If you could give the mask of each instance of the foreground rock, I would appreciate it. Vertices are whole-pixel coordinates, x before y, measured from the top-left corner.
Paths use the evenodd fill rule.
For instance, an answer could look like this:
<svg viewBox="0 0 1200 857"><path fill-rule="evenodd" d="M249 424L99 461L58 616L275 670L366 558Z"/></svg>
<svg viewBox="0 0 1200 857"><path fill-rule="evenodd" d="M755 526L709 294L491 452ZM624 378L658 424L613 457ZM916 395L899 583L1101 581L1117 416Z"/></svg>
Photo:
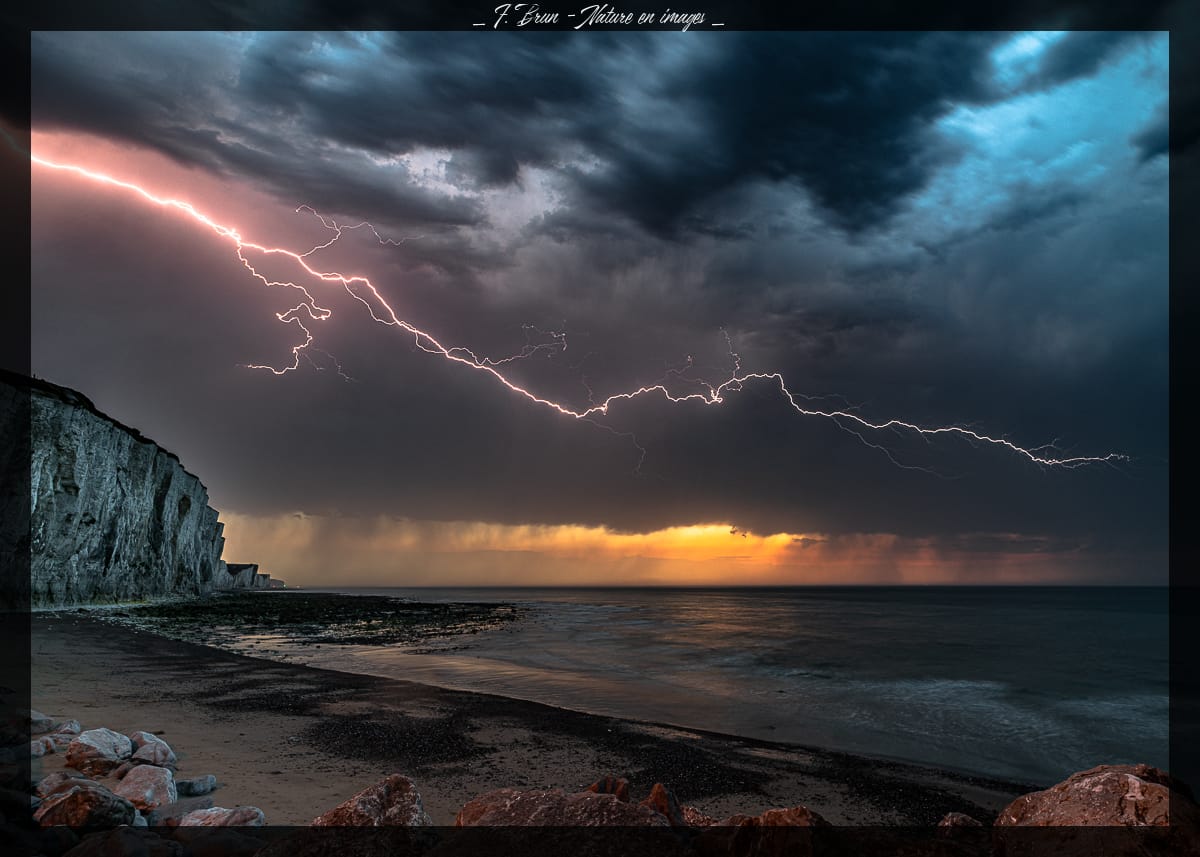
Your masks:
<svg viewBox="0 0 1200 857"><path fill-rule="evenodd" d="M37 783L34 791L35 795L41 798L45 798L51 795L68 789L75 785L91 781L84 775L72 770L65 770L50 774Z"/></svg>
<svg viewBox="0 0 1200 857"><path fill-rule="evenodd" d="M146 764L164 767L175 768L177 761L176 755L168 744L160 738L148 732L140 731L134 733L131 737L134 751L130 760L136 764Z"/></svg>
<svg viewBox="0 0 1200 857"><path fill-rule="evenodd" d="M1172 788L1176 783L1167 773L1147 765L1102 765L1073 775L1049 789L1021 796L1008 805L995 821L995 826L1163 826L1171 824L1172 803L1184 812L1184 822L1194 814L1195 805L1182 790Z"/></svg>
<svg viewBox="0 0 1200 857"><path fill-rule="evenodd" d="M130 770L115 788L114 793L129 800L138 810L148 810L176 802L178 796L172 772L166 768L150 765L138 765Z"/></svg>
<svg viewBox="0 0 1200 857"><path fill-rule="evenodd" d="M181 797L199 796L208 794L216 789L217 783L215 775L210 774L189 779L176 780L177 793Z"/></svg>
<svg viewBox="0 0 1200 857"><path fill-rule="evenodd" d="M1163 771L1147 765L1104 765L1074 774L1049 789L1019 797L1002 810L993 827L993 854L997 857L1090 857L1101 854L1105 857L1146 857L1153 854L1174 857L1200 857L1200 809L1191 798L1190 790Z"/></svg>
<svg viewBox="0 0 1200 857"><path fill-rule="evenodd" d="M586 792L567 794L560 790L521 790L506 788L490 792L467 803L456 816L456 827L535 826L564 827L622 826L629 827L670 826L666 818L647 806L620 801L615 795Z"/></svg>
<svg viewBox="0 0 1200 857"><path fill-rule="evenodd" d="M412 781L403 775L394 774L360 792L312 821L314 827L356 826L402 826L407 827L432 826L432 820L424 808L421 797Z"/></svg>
<svg viewBox="0 0 1200 857"><path fill-rule="evenodd" d="M102 785L91 781L83 781L78 785L74 785L45 799L34 815L34 820L43 827L62 825L75 828L82 827L113 827L133 824L136 809L129 800L114 794Z"/></svg>
<svg viewBox="0 0 1200 857"><path fill-rule="evenodd" d="M179 820L179 827L195 826L244 827L265 825L265 816L260 808L249 806L244 806L231 809L217 807L196 810L188 813Z"/></svg>
<svg viewBox="0 0 1200 857"><path fill-rule="evenodd" d="M132 743L128 737L107 728L87 730L71 741L67 748L66 757L66 764L89 776L104 775L118 767L132 756L133 748Z"/></svg>
<svg viewBox="0 0 1200 857"><path fill-rule="evenodd" d="M665 818L672 827L685 827L690 825L683 815L681 807L675 795L661 783L655 783L650 794L640 805L645 806L657 812Z"/></svg>
<svg viewBox="0 0 1200 857"><path fill-rule="evenodd" d="M173 803L163 805L147 812L145 816L149 827L177 827L183 817L194 811L213 807L213 801L210 797L183 798Z"/></svg>
<svg viewBox="0 0 1200 857"><path fill-rule="evenodd" d="M31 709L29 716L29 728L31 734L36 735L50 731L54 728L54 724L53 720L35 709Z"/></svg>

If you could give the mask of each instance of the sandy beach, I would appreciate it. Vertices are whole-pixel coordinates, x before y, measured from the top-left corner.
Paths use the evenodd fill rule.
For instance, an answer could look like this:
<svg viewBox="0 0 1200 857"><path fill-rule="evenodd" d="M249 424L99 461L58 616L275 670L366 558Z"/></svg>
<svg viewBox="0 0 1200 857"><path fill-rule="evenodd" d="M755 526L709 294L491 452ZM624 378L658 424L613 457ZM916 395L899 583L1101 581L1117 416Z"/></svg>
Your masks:
<svg viewBox="0 0 1200 857"><path fill-rule="evenodd" d="M217 806L255 805L263 810L270 825L302 825L361 789L396 771L414 779L435 824L450 825L465 801L500 787L581 789L607 773L628 778L634 795L645 795L656 781L665 783L685 802L717 817L804 804L837 825L931 825L953 810L989 821L1008 801L1032 787L893 762L581 713L525 701L270 661L169 639L99 621L84 611L34 614L31 632L31 676L34 706L54 718L77 718L85 729L103 726L127 733L139 730L159 733L178 753L180 776L216 775L220 786L212 796ZM34 760L35 776L63 768L61 754Z"/></svg>

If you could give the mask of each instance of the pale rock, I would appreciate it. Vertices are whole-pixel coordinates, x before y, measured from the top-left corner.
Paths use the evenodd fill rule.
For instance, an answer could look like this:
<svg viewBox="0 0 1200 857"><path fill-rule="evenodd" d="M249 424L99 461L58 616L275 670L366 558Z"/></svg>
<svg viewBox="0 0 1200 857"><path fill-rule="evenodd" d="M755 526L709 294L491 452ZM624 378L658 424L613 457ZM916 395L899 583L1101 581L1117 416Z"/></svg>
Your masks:
<svg viewBox="0 0 1200 857"><path fill-rule="evenodd" d="M187 814L180 819L179 826L227 826L232 827L255 826L264 826L266 817L260 808L249 806L243 806L230 809L218 807L196 810Z"/></svg>
<svg viewBox="0 0 1200 857"><path fill-rule="evenodd" d="M130 770L113 790L115 794L130 800L139 810L148 810L177 801L178 796L172 772L166 768L150 765L138 765Z"/></svg>
<svg viewBox="0 0 1200 857"><path fill-rule="evenodd" d="M51 731L54 727L54 723L53 719L36 710L31 709L29 716L29 725L30 733L34 735Z"/></svg>
<svg viewBox="0 0 1200 857"><path fill-rule="evenodd" d="M69 743L66 754L66 764L88 775L103 775L118 767L124 761L128 760L132 753L132 743L128 737L107 728L101 728L84 731Z"/></svg>

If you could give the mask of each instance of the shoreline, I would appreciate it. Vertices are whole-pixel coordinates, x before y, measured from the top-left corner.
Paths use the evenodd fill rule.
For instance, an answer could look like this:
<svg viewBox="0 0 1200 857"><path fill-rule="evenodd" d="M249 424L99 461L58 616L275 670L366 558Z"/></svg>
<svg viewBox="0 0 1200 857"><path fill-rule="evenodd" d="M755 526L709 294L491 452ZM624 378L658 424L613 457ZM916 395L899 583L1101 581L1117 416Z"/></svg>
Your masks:
<svg viewBox="0 0 1200 857"><path fill-rule="evenodd" d="M181 777L216 773L222 784L213 797L219 805L247 804L262 807L271 825L301 825L392 772L413 778L435 823L449 826L461 805L485 792L501 787L581 789L606 774L626 777L638 794L663 781L685 802L717 817L803 803L839 825L933 825L948 812L963 812L987 822L1012 799L1036 787L907 763L574 711L529 701L264 659L124 628L74 611L31 615L31 674L34 706L54 717L75 717L87 728L160 732L180 756ZM35 759L35 773L43 776L64 767L58 754Z"/></svg>

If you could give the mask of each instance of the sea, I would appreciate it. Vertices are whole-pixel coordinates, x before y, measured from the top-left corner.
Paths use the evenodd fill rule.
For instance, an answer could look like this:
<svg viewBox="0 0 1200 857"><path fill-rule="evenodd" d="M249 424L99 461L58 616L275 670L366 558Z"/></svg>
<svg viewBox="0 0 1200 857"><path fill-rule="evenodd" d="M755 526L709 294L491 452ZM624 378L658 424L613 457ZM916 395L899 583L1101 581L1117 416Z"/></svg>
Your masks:
<svg viewBox="0 0 1200 857"><path fill-rule="evenodd" d="M388 588L305 590L393 596L420 601L500 601L526 607L526 617L501 628L420 647L340 646L303 649L301 659L308 664L536 701L574 710L910 762L1031 785L1046 786L1096 764L1145 762L1168 769L1168 590L1164 587L905 587L673 588Z"/></svg>

